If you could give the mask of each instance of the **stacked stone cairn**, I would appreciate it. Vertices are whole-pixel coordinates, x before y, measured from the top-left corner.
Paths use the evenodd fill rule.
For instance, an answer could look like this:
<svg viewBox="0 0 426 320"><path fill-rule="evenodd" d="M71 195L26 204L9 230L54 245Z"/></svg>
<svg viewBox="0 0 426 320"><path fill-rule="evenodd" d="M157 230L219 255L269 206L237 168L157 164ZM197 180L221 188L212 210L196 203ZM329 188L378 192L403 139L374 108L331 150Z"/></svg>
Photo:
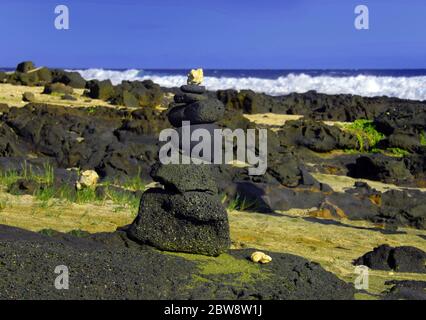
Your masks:
<svg viewBox="0 0 426 320"><path fill-rule="evenodd" d="M152 188L146 191L142 196L138 215L128 230L129 236L138 242L151 245L161 250L216 256L226 251L230 245L229 224L226 210L220 200L216 183L211 173L212 164L163 164L159 162L152 167L151 174L152 178L163 186L163 188ZM188 77L188 84L181 87L182 93L175 95L174 102L170 106L168 115L170 123L180 131L184 121L189 121L191 126L204 127L211 129L214 122L220 120L224 113L224 105L218 100L207 97L205 87L200 85L202 81L202 69L192 70ZM185 151L180 150L183 156Z"/></svg>

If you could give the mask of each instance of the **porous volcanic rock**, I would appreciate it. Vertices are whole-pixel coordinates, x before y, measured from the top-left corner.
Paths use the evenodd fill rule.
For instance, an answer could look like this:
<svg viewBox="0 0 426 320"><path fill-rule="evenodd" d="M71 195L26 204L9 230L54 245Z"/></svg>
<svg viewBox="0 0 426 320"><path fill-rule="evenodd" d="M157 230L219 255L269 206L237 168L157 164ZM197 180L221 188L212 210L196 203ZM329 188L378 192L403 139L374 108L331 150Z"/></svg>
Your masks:
<svg viewBox="0 0 426 320"><path fill-rule="evenodd" d="M90 98L95 99L108 100L114 96L115 94L114 86L112 84L110 80L106 80L100 81L96 80L92 80L86 83L88 84L86 85L89 90L88 94Z"/></svg>
<svg viewBox="0 0 426 320"><path fill-rule="evenodd" d="M139 242L151 245L162 250L195 253L216 256L228 250L230 243L227 213L217 196L211 195L205 192L186 192L182 194L176 194L160 189L153 188L145 192L142 197L138 216L128 230L129 236Z"/></svg>
<svg viewBox="0 0 426 320"><path fill-rule="evenodd" d="M306 120L295 120L291 121L287 121L284 126L281 127L279 131L280 142L284 145L296 145L303 146L317 152L328 152L337 149L359 149L358 140L355 135L342 130L336 126L330 126L318 121Z"/></svg>
<svg viewBox="0 0 426 320"><path fill-rule="evenodd" d="M2 299L167 299L263 299L295 299L334 300L353 299L355 291L352 285L343 281L317 264L300 257L288 254L264 252L272 258L272 262L266 265L257 265L249 261L250 254L256 249L234 250L218 258L210 258L193 255L183 256L163 253L146 246L138 245L127 238L124 232L118 231L113 233L81 234L81 238L74 235L50 232L51 236L0 225L0 265L0 285ZM54 272L57 265L68 266L70 274L69 290L56 290L54 286L55 280L58 275ZM216 273L203 272L206 263L215 266Z"/></svg>
<svg viewBox="0 0 426 320"><path fill-rule="evenodd" d="M71 87L74 88L84 89L86 86L86 80L77 72L70 72L59 69L53 69L52 72L52 82L57 82L62 83Z"/></svg>
<svg viewBox="0 0 426 320"><path fill-rule="evenodd" d="M391 247L385 244L375 248L354 261L354 265L364 265L372 269L383 270L392 270L400 272L421 273L426 273L426 268L425 264L426 260L426 253L419 249L411 246Z"/></svg>
<svg viewBox="0 0 426 320"><path fill-rule="evenodd" d="M387 157L383 155L370 155L368 156L361 156L357 158L355 164L351 166L348 175L355 178L362 178L390 183L399 183L413 180L413 177L402 159L396 159L391 157Z"/></svg>
<svg viewBox="0 0 426 320"><path fill-rule="evenodd" d="M163 165L159 162L152 166L151 176L153 180L158 182L165 186L166 189L172 191L182 193L190 191L209 192L213 194L217 194L218 190L214 179L211 172L211 165L172 164Z"/></svg>
<svg viewBox="0 0 426 320"><path fill-rule="evenodd" d="M400 281L396 280L386 281L384 285L394 285L390 289L383 293L382 300L426 300L426 281L404 280Z"/></svg>
<svg viewBox="0 0 426 320"><path fill-rule="evenodd" d="M36 68L33 62L29 61L24 61L26 62L22 62L17 65L16 70L18 72L26 73Z"/></svg>

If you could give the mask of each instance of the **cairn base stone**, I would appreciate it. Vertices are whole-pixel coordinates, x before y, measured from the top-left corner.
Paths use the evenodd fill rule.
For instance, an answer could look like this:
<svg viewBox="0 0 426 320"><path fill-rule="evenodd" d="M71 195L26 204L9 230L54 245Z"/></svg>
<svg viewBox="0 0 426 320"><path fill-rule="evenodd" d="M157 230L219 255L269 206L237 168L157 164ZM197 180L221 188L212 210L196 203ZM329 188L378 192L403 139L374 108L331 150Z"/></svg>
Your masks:
<svg viewBox="0 0 426 320"><path fill-rule="evenodd" d="M217 197L204 192L187 192L183 194L174 193L158 188L147 190L142 196L138 216L129 228L128 235L136 241L153 246L161 250L183 252L216 256L228 250L230 246L229 224L226 211Z"/></svg>

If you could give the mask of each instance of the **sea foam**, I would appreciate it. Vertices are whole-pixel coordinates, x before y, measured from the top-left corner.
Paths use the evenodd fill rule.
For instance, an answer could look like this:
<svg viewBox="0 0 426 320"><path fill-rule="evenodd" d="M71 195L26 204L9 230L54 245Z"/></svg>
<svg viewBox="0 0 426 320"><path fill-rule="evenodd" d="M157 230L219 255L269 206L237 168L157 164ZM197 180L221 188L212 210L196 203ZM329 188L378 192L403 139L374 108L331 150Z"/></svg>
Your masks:
<svg viewBox="0 0 426 320"><path fill-rule="evenodd" d="M213 77L209 76L205 77L205 85L209 90L230 89L250 89L256 92L263 92L270 95L285 95L293 92L302 93L312 90L322 93L329 94L351 94L369 97L376 96L384 96L395 97L414 100L426 100L426 76L404 77L361 75L337 77L327 75L313 76L301 73L299 74L291 74L273 79L268 79L253 77ZM97 69L89 69L85 70L76 70L86 79L96 79L101 80L110 79L114 84L118 84L125 80L143 80L150 79L164 87L178 87L186 82L186 77L182 75L163 75L152 73L145 73L135 69L120 71Z"/></svg>

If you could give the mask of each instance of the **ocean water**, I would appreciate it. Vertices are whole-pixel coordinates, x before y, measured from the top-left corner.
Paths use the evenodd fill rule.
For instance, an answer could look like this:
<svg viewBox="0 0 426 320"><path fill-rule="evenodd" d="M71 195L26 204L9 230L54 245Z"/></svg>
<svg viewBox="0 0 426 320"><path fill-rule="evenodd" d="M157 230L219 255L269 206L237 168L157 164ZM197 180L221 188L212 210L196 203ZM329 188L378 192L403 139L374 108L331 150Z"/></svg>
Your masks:
<svg viewBox="0 0 426 320"><path fill-rule="evenodd" d="M250 89L256 92L261 92L271 95L283 95L295 92L302 93L311 90L328 94L352 94L370 97L375 96L385 96L416 100L426 100L426 69L412 69L410 70L204 70L206 87L211 90L226 89ZM124 70L87 69L79 71L85 79L110 79L115 85L124 80L141 80L150 79L164 87L177 87L185 83L188 70L155 70L151 69L141 70L134 69Z"/></svg>
<svg viewBox="0 0 426 320"><path fill-rule="evenodd" d="M204 83L209 90L230 89L250 89L256 92L261 92L271 95L285 95L293 92L302 93L312 90L327 94L351 94L369 97L376 96L385 96L416 100L426 100L426 69L390 70L224 70L204 69L205 81ZM143 80L150 79L164 87L178 87L185 83L188 69L172 70L160 69L131 69L125 70L103 69L76 69L86 80L95 79L101 80L110 79L115 85L124 80Z"/></svg>

